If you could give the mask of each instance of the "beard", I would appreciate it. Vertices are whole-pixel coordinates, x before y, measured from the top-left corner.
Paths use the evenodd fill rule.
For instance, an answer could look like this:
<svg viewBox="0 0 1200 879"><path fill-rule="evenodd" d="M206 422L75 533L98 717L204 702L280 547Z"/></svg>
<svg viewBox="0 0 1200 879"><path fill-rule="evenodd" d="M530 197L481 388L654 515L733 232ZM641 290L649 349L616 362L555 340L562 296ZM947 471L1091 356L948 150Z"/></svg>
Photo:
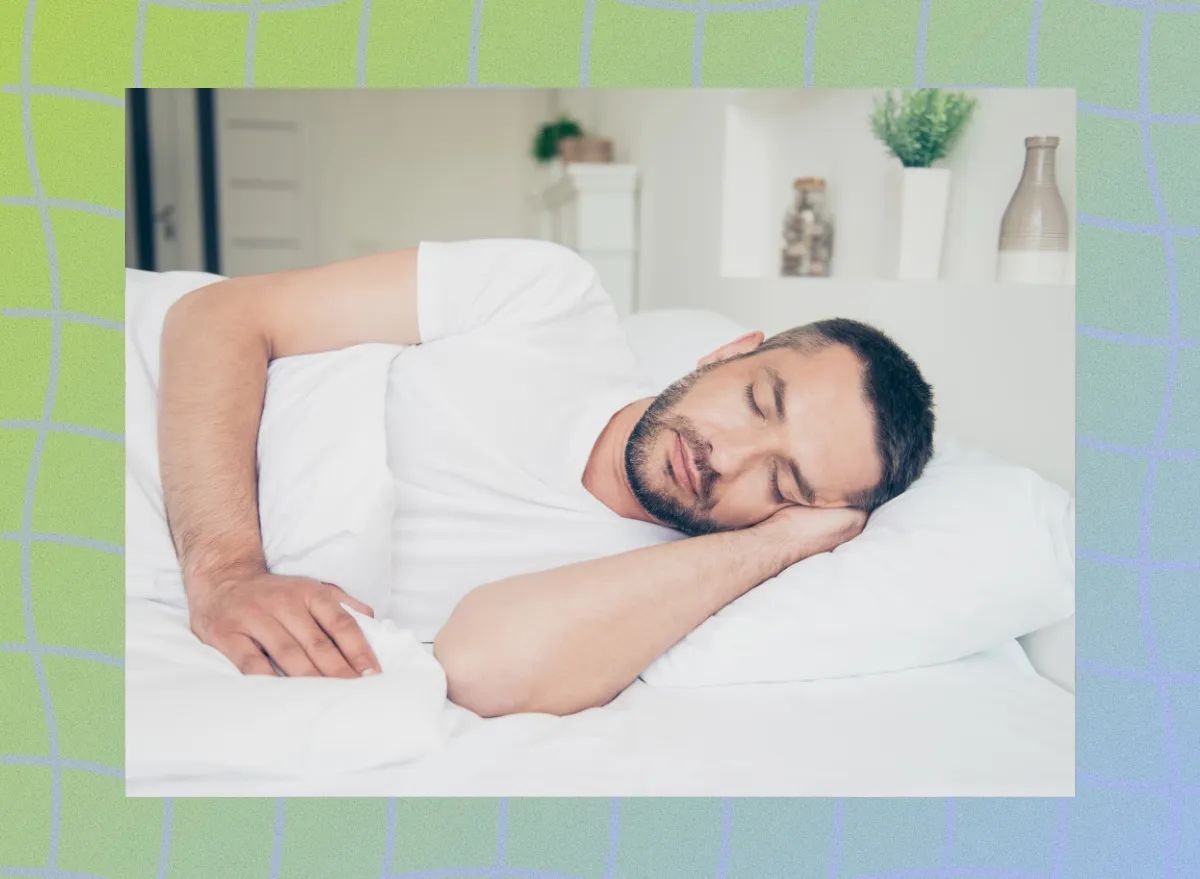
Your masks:
<svg viewBox="0 0 1200 879"><path fill-rule="evenodd" d="M713 521L710 514L715 503L712 497L712 488L717 476L708 463L709 444L701 437L691 420L676 411L679 403L684 399L698 378L709 370L718 366L719 362L701 368L672 384L655 399L634 427L625 451L625 466L628 482L636 499L646 512L667 526L691 536L728 530ZM664 480L669 479L667 465L651 458L657 439L666 430L676 432L692 452L699 480L696 499L689 503L651 487L652 476L658 471ZM680 473L676 478L686 478Z"/></svg>

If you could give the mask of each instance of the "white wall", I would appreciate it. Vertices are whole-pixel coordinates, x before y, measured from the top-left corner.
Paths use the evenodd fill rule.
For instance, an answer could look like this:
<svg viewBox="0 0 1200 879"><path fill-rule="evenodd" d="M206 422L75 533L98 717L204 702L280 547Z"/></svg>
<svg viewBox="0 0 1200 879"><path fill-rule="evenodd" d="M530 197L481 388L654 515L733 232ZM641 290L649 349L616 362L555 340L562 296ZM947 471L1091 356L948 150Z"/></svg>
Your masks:
<svg viewBox="0 0 1200 879"><path fill-rule="evenodd" d="M1016 287L1000 289L990 284L903 284L891 282L860 282L852 286L816 282L801 292L786 280L729 280L697 297L693 304L723 312L747 327L770 333L834 315L862 320L883 329L915 359L934 388L939 429L1036 470L1073 492L1075 463L1075 302L1058 287Z"/></svg>
<svg viewBox="0 0 1200 879"><path fill-rule="evenodd" d="M722 282L720 275L723 146L722 137L727 93L701 90L568 91L559 93L560 106L578 116L585 126L615 141L615 160L637 164L641 175L639 304L642 309L694 305L719 299Z"/></svg>
<svg viewBox="0 0 1200 879"><path fill-rule="evenodd" d="M556 102L597 132L615 139L617 159L639 165L644 180L642 202L643 290L675 303L698 283L724 275L762 277L776 276L783 217L795 176L826 176L836 228L834 276L849 280L882 279L884 178L894 162L870 132L867 120L875 90L762 91L692 90L582 91L560 91ZM1072 90L984 90L971 92L981 103L947 165L954 174L942 280L985 283L993 278L1000 218L1016 186L1024 159L1023 137L1036 132L1061 136L1058 158L1059 187L1071 218L1075 210L1075 129ZM735 259L744 265L768 256L769 270L722 272L722 254L729 261L731 234L739 247L757 255Z"/></svg>
<svg viewBox="0 0 1200 879"><path fill-rule="evenodd" d="M638 164L642 178L639 295L641 308L691 307L718 310L743 325L769 333L820 318L843 316L871 322L890 334L914 356L936 389L940 425L949 432L1028 466L1074 490L1074 291L1072 287L1005 287L984 281L977 269L982 256L959 248L959 261L946 264L947 281L931 284L903 284L863 278L836 279L724 278L721 272L726 110L731 92L643 90L559 93L558 102L596 132L616 140L617 159ZM966 240L997 223L1020 171L1021 154L993 176L986 172L998 152L997 118L1006 117L1023 139L1026 125L1019 93L1006 93L980 111L974 146L966 136L961 144L962 176L975 182L957 190L953 235ZM1060 186L1070 209L1074 204L1073 122L1061 127ZM1039 113L1073 116L1073 105L1064 109L1061 91L1051 98L1038 97ZM872 228L865 219L862 227L841 228L843 238ZM865 155L872 145L860 142L845 155ZM963 206L973 191L983 192L979 206ZM857 118L863 111L861 106L846 115Z"/></svg>
<svg viewBox="0 0 1200 879"><path fill-rule="evenodd" d="M724 164L723 273L734 276L778 276L782 219L792 200L792 183L797 177L818 176L827 179L827 200L835 222L833 277L853 279L886 279L890 273L883 263L886 235L885 190L888 172L900 165L871 133L868 120L878 90L771 90L727 94L728 106ZM1070 217L1075 215L1075 130L1072 90L969 90L979 103L957 146L942 164L953 172L941 278L952 281L991 281L994 276L1000 220L1020 177L1025 156L1024 137L1035 135L1060 136L1057 158L1058 182Z"/></svg>
<svg viewBox="0 0 1200 879"><path fill-rule="evenodd" d="M733 93L708 90L565 91L513 90L326 91L292 92L248 90L218 93L226 271L231 274L333 260L434 239L536 234L533 192L544 179L528 155L535 129L560 108L574 114L592 131L615 140L617 161L637 164L641 180L639 227L639 306L712 308L749 327L771 332L816 319L841 315L875 323L912 352L936 388L940 423L948 431L1036 469L1070 489L1074 487L1074 291L1071 287L1019 288L986 283L980 270L1004 207L1017 181L1022 155L1005 144L1035 126L1043 134L1054 119L1060 120L1059 184L1070 209L1074 207L1074 124L1068 93L989 92L951 164L963 184L955 190L944 284L902 284L875 281L868 270L838 280L723 277L723 210L727 185L726 110ZM741 170L762 192L778 186L786 195L791 177L824 172L852 221L838 223L843 267L871 262L874 176L887 164L865 127L869 94L795 96L783 97L826 115L825 132L808 146L796 133L785 151L797 164L778 170L758 138L760 162ZM285 177L290 173L301 183L295 199L247 190L240 201L229 185L234 177ZM300 251L242 251L227 246L229 237L292 233L304 238ZM293 121L292 135L244 128L232 138L228 123L237 119ZM769 131L779 117L766 112L749 115L759 130ZM772 211L768 236L777 242L781 219ZM846 182L860 166L873 168L861 181ZM743 108L772 96L740 97Z"/></svg>

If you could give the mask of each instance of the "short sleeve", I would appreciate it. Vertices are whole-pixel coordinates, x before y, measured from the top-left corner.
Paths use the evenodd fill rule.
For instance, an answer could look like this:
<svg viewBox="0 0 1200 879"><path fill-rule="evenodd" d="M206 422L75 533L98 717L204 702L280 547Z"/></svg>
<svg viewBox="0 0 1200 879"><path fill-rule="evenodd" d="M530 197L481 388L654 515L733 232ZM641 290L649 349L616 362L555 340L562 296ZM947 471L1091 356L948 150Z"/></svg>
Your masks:
<svg viewBox="0 0 1200 879"><path fill-rule="evenodd" d="M527 325L550 321L607 298L599 284L595 269L571 249L551 242L528 239L481 239L450 242L421 242L417 251L417 309L420 339L424 343L490 326Z"/></svg>

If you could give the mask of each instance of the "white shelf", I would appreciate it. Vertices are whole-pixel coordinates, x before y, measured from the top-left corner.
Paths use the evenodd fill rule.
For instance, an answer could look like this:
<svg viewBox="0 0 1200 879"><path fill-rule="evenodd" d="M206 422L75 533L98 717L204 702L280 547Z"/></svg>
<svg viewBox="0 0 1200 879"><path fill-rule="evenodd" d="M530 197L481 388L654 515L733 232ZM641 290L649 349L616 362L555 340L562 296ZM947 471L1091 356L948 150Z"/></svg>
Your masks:
<svg viewBox="0 0 1200 879"><path fill-rule="evenodd" d="M868 120L874 97L883 90L751 90L730 92L725 108L720 253L720 275L727 279L778 278L784 216L792 197L795 177L824 177L827 182L827 199L835 228L831 280L884 281L886 174L896 162L871 133ZM1060 138L1057 161L1058 183L1073 221L1075 200L1075 103L1070 90L985 90L973 92L980 105L947 164L953 174L941 279L954 283L994 283L1000 219L1019 179L1024 159L1024 138L1031 134L1057 134Z"/></svg>

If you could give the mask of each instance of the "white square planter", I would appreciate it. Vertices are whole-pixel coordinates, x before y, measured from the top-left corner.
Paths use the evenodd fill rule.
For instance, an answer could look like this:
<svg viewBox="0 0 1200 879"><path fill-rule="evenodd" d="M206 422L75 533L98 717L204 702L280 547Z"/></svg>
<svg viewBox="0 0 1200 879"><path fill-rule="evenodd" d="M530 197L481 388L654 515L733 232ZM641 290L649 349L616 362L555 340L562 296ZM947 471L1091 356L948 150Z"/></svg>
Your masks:
<svg viewBox="0 0 1200 879"><path fill-rule="evenodd" d="M950 192L951 172L945 168L908 168L897 166L889 170L887 194L886 270L889 276L904 280L935 280L939 278Z"/></svg>

